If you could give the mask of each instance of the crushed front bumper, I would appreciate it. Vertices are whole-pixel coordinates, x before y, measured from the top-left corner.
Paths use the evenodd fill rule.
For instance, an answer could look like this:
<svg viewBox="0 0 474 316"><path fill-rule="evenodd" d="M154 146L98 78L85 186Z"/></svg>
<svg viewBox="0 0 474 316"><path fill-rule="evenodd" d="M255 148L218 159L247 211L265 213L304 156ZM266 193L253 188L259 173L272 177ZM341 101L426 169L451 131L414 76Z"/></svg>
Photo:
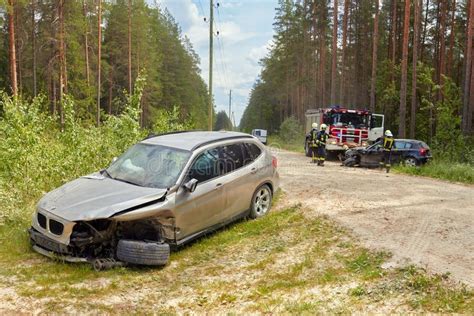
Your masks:
<svg viewBox="0 0 474 316"><path fill-rule="evenodd" d="M73 257L69 246L60 243L47 237L31 227L28 231L33 250L41 254L50 258L68 262L75 262L73 263L82 262L90 262L85 258L77 257Z"/></svg>

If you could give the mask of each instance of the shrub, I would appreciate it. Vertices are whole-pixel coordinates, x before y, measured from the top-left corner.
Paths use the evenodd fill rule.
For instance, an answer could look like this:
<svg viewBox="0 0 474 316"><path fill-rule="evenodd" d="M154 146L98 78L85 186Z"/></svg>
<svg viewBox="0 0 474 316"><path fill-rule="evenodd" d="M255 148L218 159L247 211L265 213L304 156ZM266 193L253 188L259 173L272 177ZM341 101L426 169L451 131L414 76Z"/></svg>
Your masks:
<svg viewBox="0 0 474 316"><path fill-rule="evenodd" d="M288 117L290 118L285 119L280 126L279 136L283 141L288 143L292 143L296 142L301 139L303 134L303 130L302 126L297 119L293 117Z"/></svg>
<svg viewBox="0 0 474 316"><path fill-rule="evenodd" d="M19 98L14 100L5 93L0 93L0 106L3 110L3 115L0 120L0 225L15 222L28 222L35 203L43 194L64 183L78 177L106 167L113 157L122 153L131 145L144 137L146 131L140 129L138 104L141 97L144 80L138 78L133 94L127 97L123 113L117 116L106 116L100 127L90 126L79 120L74 110L74 101L66 95L62 104L64 115L64 132L58 127L58 118L40 110L48 107L46 97L40 96L28 102Z"/></svg>

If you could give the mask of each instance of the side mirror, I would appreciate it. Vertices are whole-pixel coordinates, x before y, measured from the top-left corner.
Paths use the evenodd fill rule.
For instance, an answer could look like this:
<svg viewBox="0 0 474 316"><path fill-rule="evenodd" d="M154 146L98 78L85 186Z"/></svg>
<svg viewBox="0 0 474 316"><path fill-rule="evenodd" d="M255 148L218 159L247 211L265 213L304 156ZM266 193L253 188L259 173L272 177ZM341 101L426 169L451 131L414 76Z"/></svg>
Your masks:
<svg viewBox="0 0 474 316"><path fill-rule="evenodd" d="M184 188L186 188L190 193L194 192L197 186L198 182L198 180L193 178L184 184Z"/></svg>

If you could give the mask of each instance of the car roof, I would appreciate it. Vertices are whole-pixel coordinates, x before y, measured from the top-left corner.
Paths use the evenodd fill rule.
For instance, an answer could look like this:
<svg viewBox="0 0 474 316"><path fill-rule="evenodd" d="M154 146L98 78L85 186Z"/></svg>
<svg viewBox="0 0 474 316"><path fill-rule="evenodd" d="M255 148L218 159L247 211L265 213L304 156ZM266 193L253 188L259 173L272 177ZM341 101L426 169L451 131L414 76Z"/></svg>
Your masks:
<svg viewBox="0 0 474 316"><path fill-rule="evenodd" d="M215 132L205 131L190 131L188 132L178 132L159 135L150 137L142 141L141 143L156 145L159 145L192 151L202 146L216 142L233 139L254 139L254 137L248 134L238 132L222 131Z"/></svg>
<svg viewBox="0 0 474 316"><path fill-rule="evenodd" d="M421 142L420 140L408 139L395 139L395 141L411 142Z"/></svg>

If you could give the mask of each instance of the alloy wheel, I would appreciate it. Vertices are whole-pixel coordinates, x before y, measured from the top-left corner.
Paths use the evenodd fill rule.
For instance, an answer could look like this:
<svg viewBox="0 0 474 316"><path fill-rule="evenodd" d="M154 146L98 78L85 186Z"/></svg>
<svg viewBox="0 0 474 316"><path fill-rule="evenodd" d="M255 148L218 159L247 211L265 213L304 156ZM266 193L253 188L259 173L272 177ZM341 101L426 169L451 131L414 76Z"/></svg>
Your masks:
<svg viewBox="0 0 474 316"><path fill-rule="evenodd" d="M261 188L260 188L258 192L255 197L254 206L255 210L259 215L263 215L269 210L271 199L271 193L268 188L265 186Z"/></svg>

